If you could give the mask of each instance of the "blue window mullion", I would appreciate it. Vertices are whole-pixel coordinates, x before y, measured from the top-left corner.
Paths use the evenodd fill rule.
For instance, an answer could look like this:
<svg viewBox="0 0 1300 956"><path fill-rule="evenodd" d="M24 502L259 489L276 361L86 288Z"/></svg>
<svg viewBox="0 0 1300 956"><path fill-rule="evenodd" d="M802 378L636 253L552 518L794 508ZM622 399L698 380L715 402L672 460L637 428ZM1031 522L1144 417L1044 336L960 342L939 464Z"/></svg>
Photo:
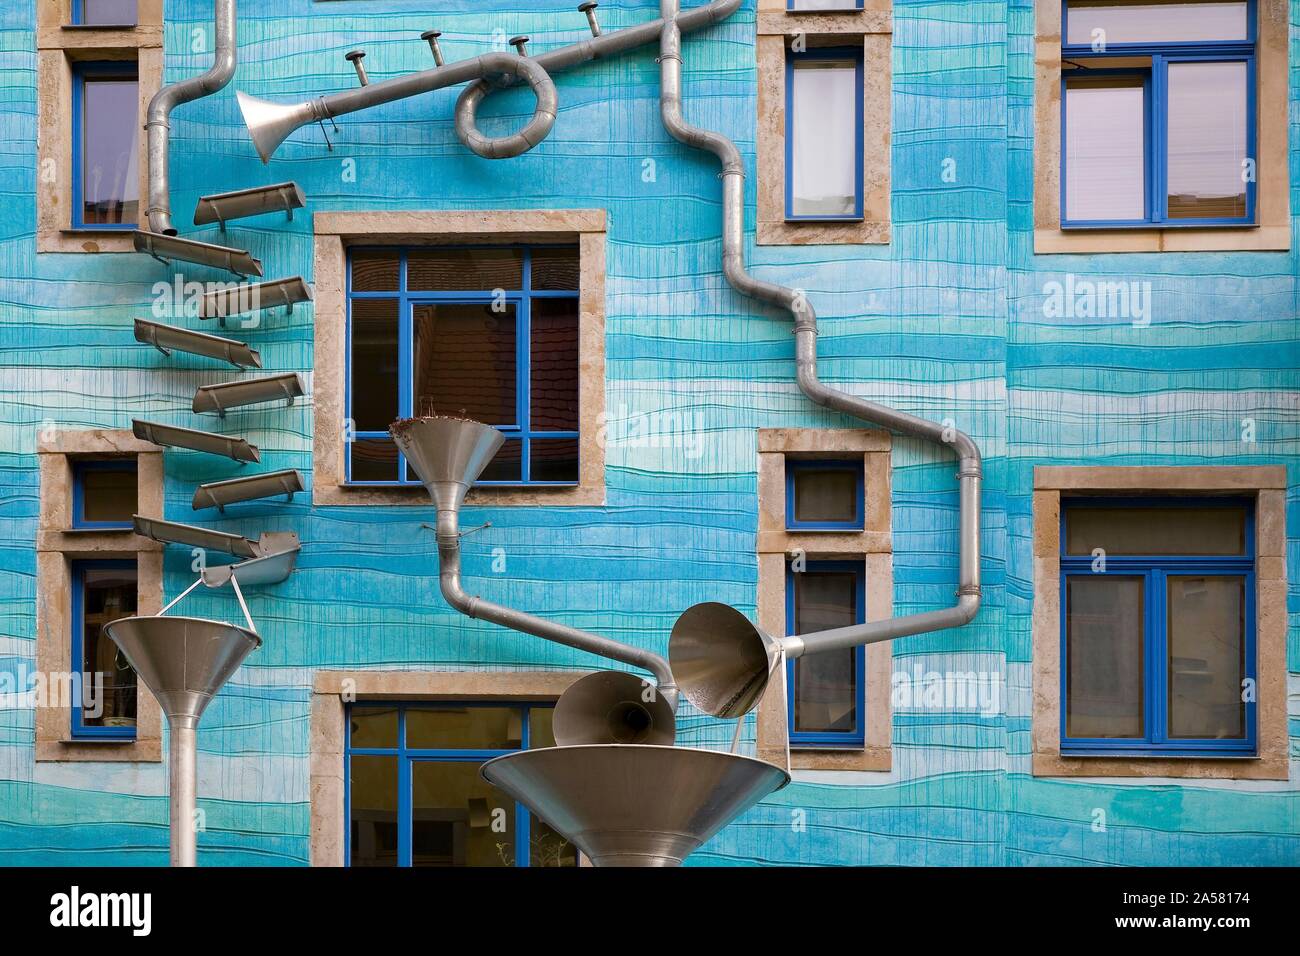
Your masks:
<svg viewBox="0 0 1300 956"><path fill-rule="evenodd" d="M408 252L403 248L399 256L398 355L399 380L397 384L399 418L414 418L414 398L413 393L414 371L413 367L414 355L412 305L407 295L408 281ZM406 460L399 446L397 457L397 482L404 483L408 480Z"/></svg>
<svg viewBox="0 0 1300 956"><path fill-rule="evenodd" d="M516 386L517 404L516 421L521 431L521 465L520 480L527 483L531 478L531 443L529 437L531 426L531 376L530 372L531 350L531 249L525 249L523 260L523 285L529 292L523 298L517 309L516 358L517 382Z"/></svg>
<svg viewBox="0 0 1300 956"><path fill-rule="evenodd" d="M1148 703L1147 738L1149 743L1158 745L1167 742L1167 705L1168 669L1166 627L1166 584L1165 571L1158 569L1152 569L1147 573L1146 584L1148 595L1145 646Z"/></svg>

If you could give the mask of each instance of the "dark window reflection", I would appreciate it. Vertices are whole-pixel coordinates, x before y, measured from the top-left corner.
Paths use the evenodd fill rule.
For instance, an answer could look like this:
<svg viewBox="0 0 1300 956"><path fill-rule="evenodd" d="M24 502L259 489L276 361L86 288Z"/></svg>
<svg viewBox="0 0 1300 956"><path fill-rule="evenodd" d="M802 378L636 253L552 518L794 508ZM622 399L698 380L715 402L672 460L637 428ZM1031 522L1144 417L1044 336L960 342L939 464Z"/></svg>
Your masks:
<svg viewBox="0 0 1300 956"><path fill-rule="evenodd" d="M85 565L80 572L80 618L82 655L80 670L88 686L94 686L96 674L102 681L102 699L81 711L81 724L86 727L133 728L136 724L137 685L136 674L114 643L102 630L104 624L137 613L137 572L135 568L98 568Z"/></svg>
<svg viewBox="0 0 1300 956"><path fill-rule="evenodd" d="M81 188L81 222L86 225L128 225L138 222L139 177L138 160L139 96L134 64L111 74L88 72L82 79L80 182Z"/></svg>
<svg viewBox="0 0 1300 956"><path fill-rule="evenodd" d="M840 652L828 652L799 658L794 663L794 731L799 732L852 732L858 725L856 648ZM854 573L809 570L793 574L794 586L795 633L802 634L852 625L858 621L858 579Z"/></svg>

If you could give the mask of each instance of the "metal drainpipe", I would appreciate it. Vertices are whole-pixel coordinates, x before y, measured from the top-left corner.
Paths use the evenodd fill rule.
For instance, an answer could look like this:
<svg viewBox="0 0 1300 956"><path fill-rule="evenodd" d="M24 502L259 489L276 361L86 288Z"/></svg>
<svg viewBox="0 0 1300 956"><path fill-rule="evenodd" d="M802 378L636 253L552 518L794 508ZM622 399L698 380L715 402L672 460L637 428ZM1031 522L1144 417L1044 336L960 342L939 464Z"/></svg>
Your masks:
<svg viewBox="0 0 1300 956"><path fill-rule="evenodd" d="M197 718L178 716L168 720L170 738L168 758L170 821L170 865L174 867L195 867L197 863L196 789L197 785L196 761L197 753Z"/></svg>
<svg viewBox="0 0 1300 956"><path fill-rule="evenodd" d="M227 85L234 74L237 61L236 20L236 0L215 0L215 52L213 66L203 74L163 88L152 99L148 107L146 124L149 201L147 215L150 231L167 235L176 235L177 231L172 224L169 191L169 159L170 113L178 105L216 93Z"/></svg>
<svg viewBox="0 0 1300 956"><path fill-rule="evenodd" d="M480 618L508 628L647 670L656 676L657 691L675 712L678 704L678 689L667 660L660 655L624 644L602 636L538 617L473 596L463 590L460 580L460 539L458 510L439 509L436 529L440 563L440 584L442 593L448 604L471 618Z"/></svg>
<svg viewBox="0 0 1300 956"><path fill-rule="evenodd" d="M722 164L723 196L723 271L730 284L740 293L789 309L795 320L797 383L806 396L819 405L841 411L881 427L953 447L959 459L960 505L959 532L959 584L956 604L947 608L780 640L787 657L857 646L966 624L977 614L981 601L980 568L981 455L975 442L963 433L892 408L867 401L826 386L817 377L817 319L809 302L794 290L753 277L746 270L744 259L744 166L738 147L722 134L692 126L682 118L681 59L681 33L677 20L681 0L661 0L661 117L668 132L681 143L716 154Z"/></svg>

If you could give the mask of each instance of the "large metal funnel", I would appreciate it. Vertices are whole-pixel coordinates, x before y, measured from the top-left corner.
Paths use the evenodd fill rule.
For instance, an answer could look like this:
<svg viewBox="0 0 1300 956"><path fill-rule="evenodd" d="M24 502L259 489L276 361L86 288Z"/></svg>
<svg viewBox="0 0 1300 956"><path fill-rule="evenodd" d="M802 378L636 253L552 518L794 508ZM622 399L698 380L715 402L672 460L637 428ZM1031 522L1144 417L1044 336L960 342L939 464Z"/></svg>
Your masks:
<svg viewBox="0 0 1300 956"><path fill-rule="evenodd" d="M608 744L527 750L490 760L481 767L482 777L520 802L573 843L597 866L675 866L744 811L789 782L789 774L774 765L748 757L706 750L645 745Z"/></svg>
<svg viewBox="0 0 1300 956"><path fill-rule="evenodd" d="M738 610L722 603L706 602L692 606L679 617L672 630L669 645L669 661L680 690L695 707L715 717L738 718L749 712L759 701L771 676L779 648L778 643L751 622Z"/></svg>
<svg viewBox="0 0 1300 956"><path fill-rule="evenodd" d="M168 719L169 731L168 775L169 783L170 865L189 868L197 865L197 833L199 826L196 815L197 763L197 725L205 708L247 656L263 642L254 631L228 623L196 618L158 616L122 618L105 624L103 630L114 641L135 670L139 678L155 695Z"/></svg>
<svg viewBox="0 0 1300 956"><path fill-rule="evenodd" d="M260 646L262 640L256 633L233 624L196 618L159 616L121 618L104 625L104 631L118 646L141 680L153 693L170 721L187 718L196 724L209 703L251 651Z"/></svg>
<svg viewBox="0 0 1300 956"><path fill-rule="evenodd" d="M506 439L498 429L473 420L440 416L431 416L396 421L389 428L398 447L425 486L439 510L458 510L469 488L496 454Z"/></svg>

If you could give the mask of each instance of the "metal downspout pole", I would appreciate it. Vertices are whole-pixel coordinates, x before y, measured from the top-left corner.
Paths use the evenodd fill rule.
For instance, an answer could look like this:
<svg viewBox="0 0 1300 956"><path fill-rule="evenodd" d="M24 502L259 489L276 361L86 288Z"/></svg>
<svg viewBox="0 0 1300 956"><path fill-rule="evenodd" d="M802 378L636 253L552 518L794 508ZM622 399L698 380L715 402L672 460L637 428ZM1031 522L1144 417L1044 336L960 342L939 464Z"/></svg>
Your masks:
<svg viewBox="0 0 1300 956"><path fill-rule="evenodd" d="M237 59L236 24L236 0L215 0L215 53L212 67L203 74L163 88L150 101L146 121L148 180L148 228L155 233L175 235L177 231L172 225L169 189L169 160L170 114L176 106L213 94L226 86L234 75Z"/></svg>
<svg viewBox="0 0 1300 956"><path fill-rule="evenodd" d="M197 742L196 737L198 719L179 715L169 719L169 732L170 736L168 756L169 781L170 849L170 866L175 867L193 867L197 866L196 775Z"/></svg>
<svg viewBox="0 0 1300 956"><path fill-rule="evenodd" d="M460 578L460 538L458 510L439 508L436 529L440 563L440 585L443 596L451 606L470 617L486 620L499 625L649 671L656 677L657 691L675 712L678 704L678 689L667 660L661 656L596 634L578 629L497 604L469 594L462 589Z"/></svg>
<svg viewBox="0 0 1300 956"><path fill-rule="evenodd" d="M956 603L948 608L778 640L787 656L794 659L804 654L852 647L966 624L977 614L981 601L980 569L981 455L975 442L963 432L825 386L817 375L817 325L815 312L804 296L791 289L752 277L746 270L744 258L744 166L738 147L722 134L692 126L682 117L680 0L661 0L661 116L666 129L675 139L689 146L712 152L721 161L723 187L723 271L729 283L740 293L788 309L794 318L797 376L800 389L813 402L896 432L952 446L959 460L960 504L959 533L959 584Z"/></svg>

